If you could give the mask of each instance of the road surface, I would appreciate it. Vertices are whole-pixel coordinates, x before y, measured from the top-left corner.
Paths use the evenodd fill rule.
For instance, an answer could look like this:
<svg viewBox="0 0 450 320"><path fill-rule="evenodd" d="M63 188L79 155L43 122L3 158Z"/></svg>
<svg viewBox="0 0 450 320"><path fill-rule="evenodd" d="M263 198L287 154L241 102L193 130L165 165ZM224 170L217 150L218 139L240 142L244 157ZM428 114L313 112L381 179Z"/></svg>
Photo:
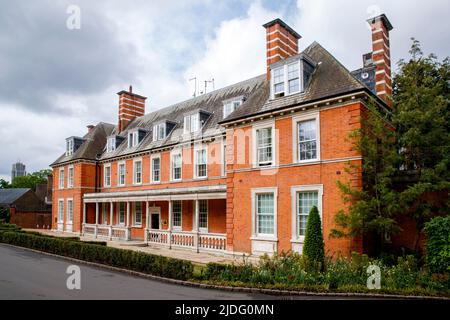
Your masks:
<svg viewBox="0 0 450 320"><path fill-rule="evenodd" d="M20 248L8 246L0 244L0 299L175 299L222 299L272 299L277 297L259 294L250 294L197 288L173 284L133 276L123 273L81 264L78 265L81 271L81 290L68 290L66 283L70 274L66 274L67 267L74 264L74 262L60 258L34 252Z"/></svg>

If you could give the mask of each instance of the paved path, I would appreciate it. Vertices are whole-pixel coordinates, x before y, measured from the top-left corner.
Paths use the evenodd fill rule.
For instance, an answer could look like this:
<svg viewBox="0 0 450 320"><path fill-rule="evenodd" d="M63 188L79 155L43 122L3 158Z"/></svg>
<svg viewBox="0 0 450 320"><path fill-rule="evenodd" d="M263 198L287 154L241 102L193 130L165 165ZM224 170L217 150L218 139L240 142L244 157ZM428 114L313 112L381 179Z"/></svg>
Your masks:
<svg viewBox="0 0 450 320"><path fill-rule="evenodd" d="M81 290L67 290L66 283L68 276L66 272L67 267L74 263L65 259L42 254L23 249L0 244L0 299L225 299L269 299L276 298L267 295L239 293L215 290L195 288L140 278L125 274L80 264L81 272Z"/></svg>

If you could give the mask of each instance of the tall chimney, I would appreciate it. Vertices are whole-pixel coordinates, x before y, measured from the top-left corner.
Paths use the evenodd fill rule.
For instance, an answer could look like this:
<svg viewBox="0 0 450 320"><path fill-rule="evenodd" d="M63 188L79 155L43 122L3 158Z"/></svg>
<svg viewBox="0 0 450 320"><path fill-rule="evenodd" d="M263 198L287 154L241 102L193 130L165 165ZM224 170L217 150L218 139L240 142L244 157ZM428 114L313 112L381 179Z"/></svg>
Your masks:
<svg viewBox="0 0 450 320"><path fill-rule="evenodd" d="M392 107L392 90L391 67L389 32L394 28L384 13L380 15L369 19L367 21L371 27L372 35L372 60L376 67L375 77L376 81L376 93L379 98L386 102L389 107Z"/></svg>
<svg viewBox="0 0 450 320"><path fill-rule="evenodd" d="M145 113L145 103L146 97L138 95L132 92L132 86L130 86L128 91L123 90L117 93L119 96L119 101L118 124L118 133L122 132L128 125L129 123L137 117L143 116Z"/></svg>
<svg viewBox="0 0 450 320"><path fill-rule="evenodd" d="M298 54L298 41L302 37L284 22L280 19L275 19L263 25L264 28L266 28L267 72L267 79L270 80L270 70L269 66L273 63L291 56Z"/></svg>

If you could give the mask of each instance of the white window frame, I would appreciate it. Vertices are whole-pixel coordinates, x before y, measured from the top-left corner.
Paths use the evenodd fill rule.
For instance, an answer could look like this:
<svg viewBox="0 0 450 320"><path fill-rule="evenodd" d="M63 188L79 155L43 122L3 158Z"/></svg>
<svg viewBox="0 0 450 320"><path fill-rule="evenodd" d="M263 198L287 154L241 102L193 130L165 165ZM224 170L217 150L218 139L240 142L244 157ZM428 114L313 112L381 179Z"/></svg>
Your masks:
<svg viewBox="0 0 450 320"><path fill-rule="evenodd" d="M153 126L153 141L157 141L162 140L166 138L167 134L166 122L162 122ZM163 127L164 136L161 137L160 134L160 128Z"/></svg>
<svg viewBox="0 0 450 320"><path fill-rule="evenodd" d="M60 198L59 200L58 198L58 216L57 223L63 223L64 221L64 199Z"/></svg>
<svg viewBox="0 0 450 320"><path fill-rule="evenodd" d="M178 150L172 150L170 154L170 178L172 182L177 182L182 180L183 174L183 155L182 150L176 149ZM180 169L181 167L180 174L180 178L178 179L174 179L174 172L173 161L173 157L176 155L181 155L181 164Z"/></svg>
<svg viewBox="0 0 450 320"><path fill-rule="evenodd" d="M136 185L140 185L142 184L143 176L143 162L141 157L139 158L137 158L133 159L133 184ZM140 162L140 181L138 182L136 178L137 178L136 163L137 163Z"/></svg>
<svg viewBox="0 0 450 320"><path fill-rule="evenodd" d="M105 202L101 204L101 225L107 225L108 223L108 215L109 213L107 209L107 203Z"/></svg>
<svg viewBox="0 0 450 320"><path fill-rule="evenodd" d="M126 184L126 163L125 161L121 161L117 163L117 185L120 186L125 186ZM120 178L120 166L123 165L124 169L123 176L124 176L123 183L121 183Z"/></svg>
<svg viewBox="0 0 450 320"><path fill-rule="evenodd" d="M196 112L196 113L189 114L184 116L184 120L183 129L184 134L188 134L198 132L201 128L200 112Z"/></svg>
<svg viewBox="0 0 450 320"><path fill-rule="evenodd" d="M310 112L303 114L297 115L292 117L292 139L293 163L302 163L317 162L321 160L321 151L320 144L321 146L320 131L320 112L314 111L315 112ZM299 158L298 123L310 120L315 120L316 124L316 158L314 159L300 160Z"/></svg>
<svg viewBox="0 0 450 320"><path fill-rule="evenodd" d="M74 139L72 138L66 140L66 156L69 156L73 154L74 150Z"/></svg>
<svg viewBox="0 0 450 320"><path fill-rule="evenodd" d="M255 188L251 189L251 199L252 221L252 240L264 240L277 241L278 232L277 231L277 216L278 188L276 187L265 187L263 188ZM274 197L274 234L264 234L258 233L257 214L256 208L257 194L265 194L267 193L272 193Z"/></svg>
<svg viewBox="0 0 450 320"><path fill-rule="evenodd" d="M114 137L108 137L107 142L107 153L114 151L116 148L116 138Z"/></svg>
<svg viewBox="0 0 450 320"><path fill-rule="evenodd" d="M64 168L60 168L59 171L58 181L58 185L59 189L64 189L65 183L65 172Z"/></svg>
<svg viewBox="0 0 450 320"><path fill-rule="evenodd" d="M281 91L285 94L282 96L287 96L301 92L304 90L303 75L303 64L301 63L301 59L298 60L290 63L285 63L284 65L276 67L270 70L271 74L270 85L270 98L272 99L276 99L274 89L274 71L283 68L284 86L284 91ZM288 66L293 64L296 63L300 65L298 65L299 75L299 91L291 92L289 92Z"/></svg>
<svg viewBox="0 0 450 320"><path fill-rule="evenodd" d="M157 184L161 183L161 155L159 154L152 154L150 158L150 179L151 183ZM159 159L159 179L157 180L154 179L154 167L153 160L155 159Z"/></svg>
<svg viewBox="0 0 450 320"><path fill-rule="evenodd" d="M323 221L323 184L310 184L312 185L307 185L291 186L291 214L292 212L291 218L292 224L291 222L292 227L291 232L291 242L304 243L305 236L300 236L298 233L298 221L297 219L298 211L297 204L298 206L297 197L297 193L304 192L318 192L318 208L319 214L321 218L322 228L324 224Z"/></svg>
<svg viewBox="0 0 450 320"><path fill-rule="evenodd" d="M198 210L198 219L197 224L198 222L199 231L203 233L208 233L209 225L209 203L208 199L200 199L202 200L198 200L199 207ZM206 205L206 227L200 227L200 201L205 201Z"/></svg>
<svg viewBox="0 0 450 320"><path fill-rule="evenodd" d="M142 202L138 201L133 203L133 227L142 227L143 211L143 207ZM137 213L137 207L138 203L140 206L140 215L141 221L139 222L136 221Z"/></svg>
<svg viewBox="0 0 450 320"><path fill-rule="evenodd" d="M66 217L67 217L67 221L66 224L73 224L73 208L74 210L73 203L73 198L69 198L65 200L67 201L67 206L66 208L67 212ZM69 206L69 203L71 203L71 206ZM71 210L68 209L70 208Z"/></svg>
<svg viewBox="0 0 450 320"><path fill-rule="evenodd" d="M275 127L275 121L271 120L272 121L266 121L252 126L252 164L254 168L260 168L271 167L276 166L277 162L277 144L275 138L276 138ZM265 129L266 128L271 128L272 138L272 163L269 165L260 165L258 157L258 146L257 131L261 129Z"/></svg>
<svg viewBox="0 0 450 320"><path fill-rule="evenodd" d="M242 105L242 99L235 99L237 100L232 100L224 102L223 107L223 118L226 118L238 108Z"/></svg>
<svg viewBox="0 0 450 320"><path fill-rule="evenodd" d="M117 224L123 226L125 225L126 215L126 210L127 206L126 202L119 202L117 210L118 210ZM123 204L123 222L120 221L121 213L121 207Z"/></svg>
<svg viewBox="0 0 450 320"><path fill-rule="evenodd" d="M68 184L67 182L68 186L66 187L70 188L73 188L74 186L74 167L75 166L71 165L69 166L68 167Z"/></svg>
<svg viewBox="0 0 450 320"><path fill-rule="evenodd" d="M173 224L174 220L174 212L173 210L174 206L172 202L172 221L170 221L172 229L172 230L176 231L180 231L182 230L183 222L183 201L181 200L173 200L175 203L175 201L179 201L180 205L180 226L176 226Z"/></svg>
<svg viewBox="0 0 450 320"><path fill-rule="evenodd" d="M194 149L194 168L193 172L194 174L193 178L196 179L207 179L208 175L208 146L206 145L197 145ZM205 176L199 176L198 173L198 164L199 166L198 159L198 154L196 154L200 151L205 151L206 156L205 163L206 168L205 171Z"/></svg>
<svg viewBox="0 0 450 320"><path fill-rule="evenodd" d="M111 187L111 172L112 174L111 164L104 164L104 187ZM108 177L106 173L107 173L107 169L109 169L109 179L106 178Z"/></svg>
<svg viewBox="0 0 450 320"><path fill-rule="evenodd" d="M140 143L139 138L139 134L138 130L134 130L129 132L128 133L128 148L132 148L136 146Z"/></svg>

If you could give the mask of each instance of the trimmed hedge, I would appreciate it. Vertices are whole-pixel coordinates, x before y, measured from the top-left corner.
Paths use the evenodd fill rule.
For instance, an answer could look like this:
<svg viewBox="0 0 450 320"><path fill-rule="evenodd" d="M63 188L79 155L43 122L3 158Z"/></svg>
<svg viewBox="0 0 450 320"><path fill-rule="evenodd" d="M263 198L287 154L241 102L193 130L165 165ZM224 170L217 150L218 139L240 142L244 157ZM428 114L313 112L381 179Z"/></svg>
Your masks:
<svg viewBox="0 0 450 320"><path fill-rule="evenodd" d="M318 269L322 269L324 265L325 260L324 245L324 241L322 231L321 219L319 213L318 208L314 205L311 209L307 219L305 239L304 241L303 254L307 259L311 263L315 264Z"/></svg>
<svg viewBox="0 0 450 320"><path fill-rule="evenodd" d="M120 268L124 268L157 276L175 279L184 280L192 278L193 272L193 266L191 262L183 260L154 255L136 251L120 249L77 241L68 241L61 238L44 237L25 233L5 231L0 233L0 242L28 248L91 262L98 263Z"/></svg>

